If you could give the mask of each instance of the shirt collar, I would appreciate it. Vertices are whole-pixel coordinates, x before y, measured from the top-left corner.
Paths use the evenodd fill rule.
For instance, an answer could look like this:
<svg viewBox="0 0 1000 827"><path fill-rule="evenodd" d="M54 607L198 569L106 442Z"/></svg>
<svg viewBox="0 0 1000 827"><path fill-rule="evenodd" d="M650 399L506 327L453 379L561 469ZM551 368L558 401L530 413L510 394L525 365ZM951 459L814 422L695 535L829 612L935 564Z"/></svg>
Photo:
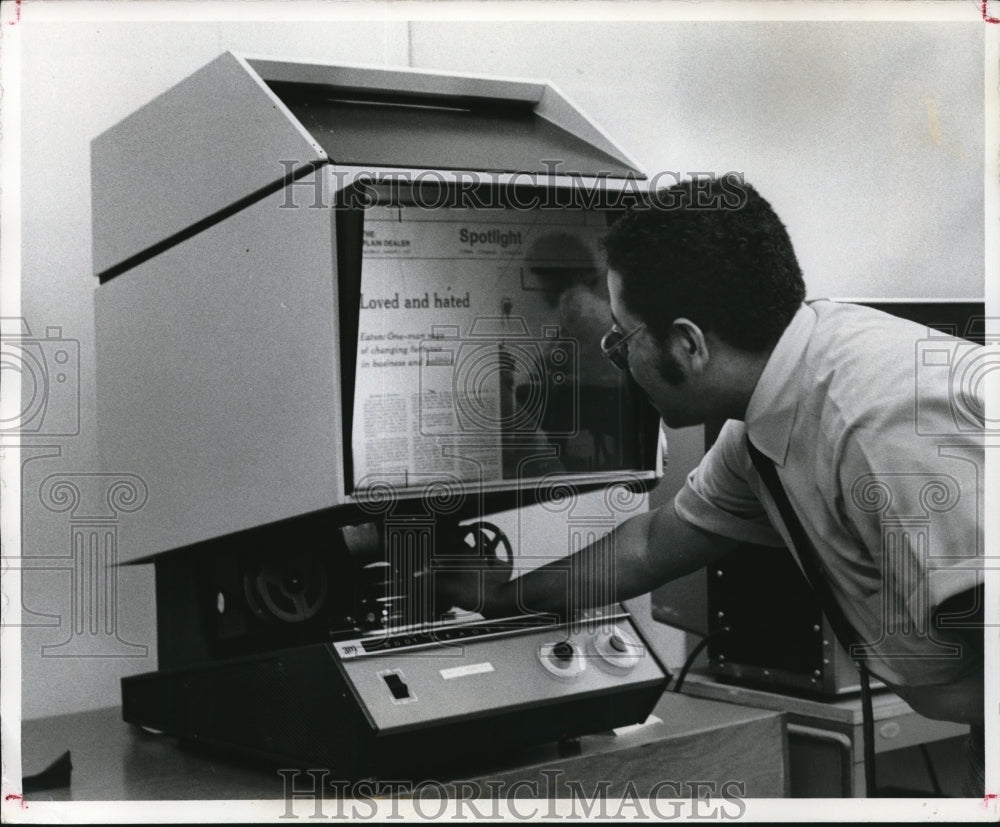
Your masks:
<svg viewBox="0 0 1000 827"><path fill-rule="evenodd" d="M770 355L749 402L745 421L747 434L757 448L780 466L784 464L798 403L801 371L799 366L816 324L816 313L807 305L802 305L786 328Z"/></svg>

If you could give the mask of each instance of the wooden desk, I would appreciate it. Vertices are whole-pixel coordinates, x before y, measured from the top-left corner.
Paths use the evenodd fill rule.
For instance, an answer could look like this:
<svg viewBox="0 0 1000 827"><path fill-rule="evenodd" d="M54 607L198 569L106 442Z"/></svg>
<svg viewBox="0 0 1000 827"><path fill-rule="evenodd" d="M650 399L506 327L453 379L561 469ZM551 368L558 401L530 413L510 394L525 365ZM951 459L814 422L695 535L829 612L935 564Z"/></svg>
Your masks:
<svg viewBox="0 0 1000 827"><path fill-rule="evenodd" d="M866 796L864 769L862 710L860 696L855 694L829 699L810 698L717 682L713 677L691 673L685 681L683 694L785 712L789 729L790 792L793 797ZM966 725L929 719L918 714L900 698L886 689L872 692L876 754L967 734L970 729Z"/></svg>
<svg viewBox="0 0 1000 827"><path fill-rule="evenodd" d="M552 743L529 747L502 759L470 765L461 775L467 782L500 785L482 788L484 793L519 782L515 797L566 797L573 791L566 782L577 782L590 798L597 789L604 798L622 797L628 783L633 782L637 796L689 797L691 782L742 784L743 798L784 797L788 786L784 716L780 713L666 693L653 712L661 721L621 732L584 736L568 750ZM27 801L186 800L196 799L283 800L285 780L275 771L186 748L171 738L153 735L121 721L119 709L114 708L23 722L23 771L28 776L43 770L65 750L71 750L74 769L71 788L28 794ZM660 782L672 782L673 786L652 789ZM308 801L298 805L307 816Z"/></svg>

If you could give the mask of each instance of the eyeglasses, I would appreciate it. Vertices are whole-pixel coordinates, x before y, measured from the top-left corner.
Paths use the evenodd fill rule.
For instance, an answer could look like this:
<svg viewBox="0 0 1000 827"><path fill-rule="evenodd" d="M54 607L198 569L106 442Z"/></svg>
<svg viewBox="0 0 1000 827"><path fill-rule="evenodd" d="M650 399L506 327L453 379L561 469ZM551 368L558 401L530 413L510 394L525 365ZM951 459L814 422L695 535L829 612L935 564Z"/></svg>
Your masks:
<svg viewBox="0 0 1000 827"><path fill-rule="evenodd" d="M619 370L625 371L629 369L627 341L647 326L643 323L625 335L615 324L601 339L600 346L603 353Z"/></svg>

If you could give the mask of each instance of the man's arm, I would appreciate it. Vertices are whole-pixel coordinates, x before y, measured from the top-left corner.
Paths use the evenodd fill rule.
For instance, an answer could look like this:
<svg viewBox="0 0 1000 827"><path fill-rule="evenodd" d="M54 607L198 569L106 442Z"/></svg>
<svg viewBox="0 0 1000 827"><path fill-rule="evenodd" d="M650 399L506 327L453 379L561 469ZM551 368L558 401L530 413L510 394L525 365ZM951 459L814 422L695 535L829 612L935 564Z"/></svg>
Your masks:
<svg viewBox="0 0 1000 827"><path fill-rule="evenodd" d="M457 605L480 610L487 617L505 616L525 612L548 612L567 617L578 611L641 595L666 582L694 571L716 560L737 545L736 541L695 528L679 519L671 502L663 506L625 521L604 538L566 558L562 558L507 582L489 574L482 578L482 605L468 606L479 597L480 585L467 577L459 590L449 589Z"/></svg>

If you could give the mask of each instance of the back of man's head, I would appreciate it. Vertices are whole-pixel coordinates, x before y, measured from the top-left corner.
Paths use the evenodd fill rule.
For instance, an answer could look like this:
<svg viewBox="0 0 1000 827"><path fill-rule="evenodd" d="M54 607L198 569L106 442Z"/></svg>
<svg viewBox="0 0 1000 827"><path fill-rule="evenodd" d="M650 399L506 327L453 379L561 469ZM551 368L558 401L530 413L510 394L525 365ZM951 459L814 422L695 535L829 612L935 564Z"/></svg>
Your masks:
<svg viewBox="0 0 1000 827"><path fill-rule="evenodd" d="M645 322L655 335L665 339L673 319L686 318L734 347L760 353L773 347L804 299L806 288L786 229L771 207L753 187L731 176L721 179L686 181L657 193L651 206L631 210L614 223L605 239L609 266L622 277L622 299L630 313Z"/></svg>

